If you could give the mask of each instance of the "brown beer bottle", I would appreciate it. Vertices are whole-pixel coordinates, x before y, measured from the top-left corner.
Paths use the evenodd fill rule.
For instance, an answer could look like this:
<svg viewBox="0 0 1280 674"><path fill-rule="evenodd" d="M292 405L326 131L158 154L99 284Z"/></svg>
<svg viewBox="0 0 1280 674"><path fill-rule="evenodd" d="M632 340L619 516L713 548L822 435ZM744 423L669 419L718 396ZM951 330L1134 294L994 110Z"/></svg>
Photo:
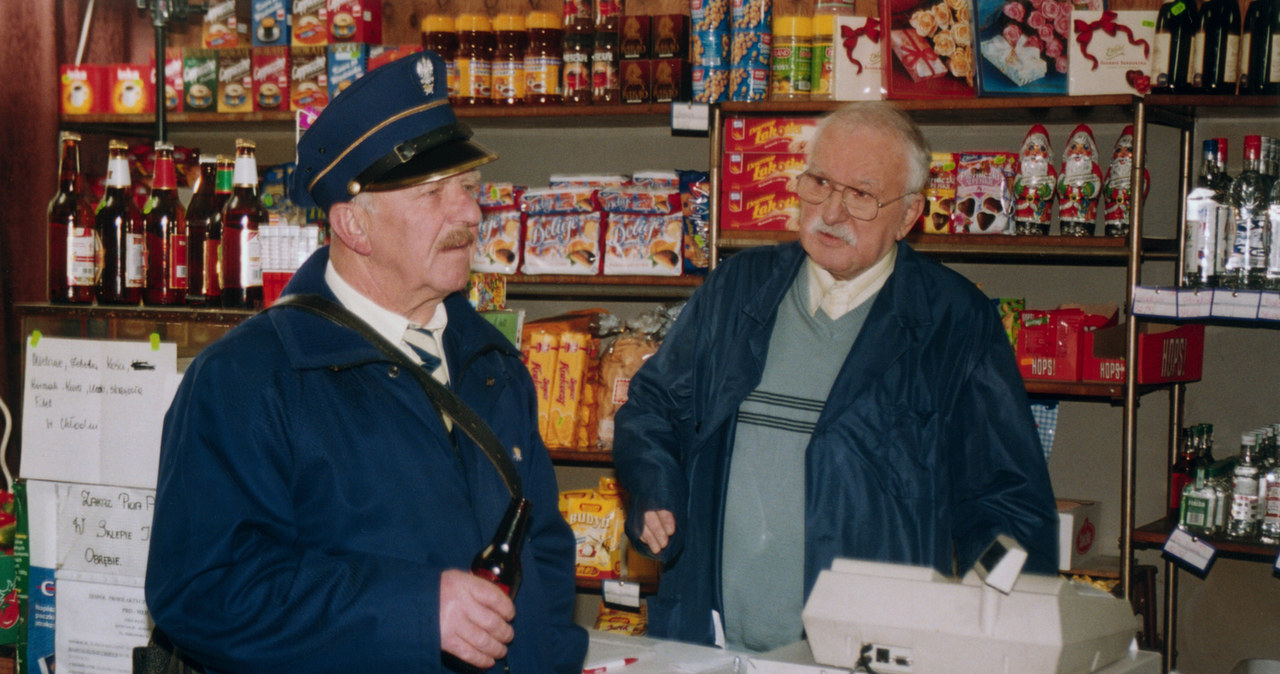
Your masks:
<svg viewBox="0 0 1280 674"><path fill-rule="evenodd" d="M474 558L470 569L472 574L495 583L509 596L514 598L518 590L522 576L520 558L521 550L527 528L531 505L527 499L513 497L491 542Z"/></svg>
<svg viewBox="0 0 1280 674"><path fill-rule="evenodd" d="M259 237L259 227L268 223L269 216L258 192L258 174L256 164L256 144L251 140L237 139L232 191L224 205L222 224L220 275L222 307L260 309L263 302L261 244Z"/></svg>
<svg viewBox="0 0 1280 674"><path fill-rule="evenodd" d="M186 304L190 306L206 306L211 302L207 293L209 284L207 279L211 276L216 279L217 268L216 247L214 248L213 265L208 264L208 237L210 229L217 229L220 237L222 209L226 196L217 192L218 174L218 157L206 154L200 157L200 174L187 210L188 248L188 259ZM228 180L228 192L231 185Z"/></svg>
<svg viewBox="0 0 1280 674"><path fill-rule="evenodd" d="M111 139L108 144L108 166L105 195L96 208L95 228L101 251L102 264L97 299L100 304L135 305L141 303L145 279L145 267L144 220L132 193L129 161L127 155L127 143Z"/></svg>
<svg viewBox="0 0 1280 674"><path fill-rule="evenodd" d="M94 300L98 278L97 249L94 228L94 214L85 194L79 159L80 134L62 131L60 137L59 188L47 207L49 241L48 252L48 277L51 302L64 303L90 303Z"/></svg>
<svg viewBox="0 0 1280 674"><path fill-rule="evenodd" d="M155 167L151 192L143 208L147 250L146 287L143 294L143 303L149 305L174 305L183 303L187 286L187 242L186 211L178 196L172 143L155 142Z"/></svg>

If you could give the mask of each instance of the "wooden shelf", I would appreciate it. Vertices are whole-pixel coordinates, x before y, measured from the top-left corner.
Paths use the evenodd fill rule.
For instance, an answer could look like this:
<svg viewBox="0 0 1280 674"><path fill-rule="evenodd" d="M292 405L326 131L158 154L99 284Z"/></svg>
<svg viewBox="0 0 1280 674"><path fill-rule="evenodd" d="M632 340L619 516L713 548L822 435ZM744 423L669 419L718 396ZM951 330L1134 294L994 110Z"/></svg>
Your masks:
<svg viewBox="0 0 1280 674"><path fill-rule="evenodd" d="M146 321L169 323L194 323L237 324L254 314L257 310L209 308L138 306L116 306L85 304L51 304L21 303L15 306L20 316L40 316L77 319L123 320Z"/></svg>
<svg viewBox="0 0 1280 674"><path fill-rule="evenodd" d="M1125 238L1098 236L1088 237L983 235L939 235L913 232L906 238L915 250L942 259L951 260L988 261L1065 262L1124 265L1128 259L1128 246ZM730 249L794 241L798 234L787 231L727 231L721 233L718 244L721 248ZM1143 239L1143 257L1148 260L1174 260L1177 255L1177 245L1174 239Z"/></svg>
<svg viewBox="0 0 1280 674"><path fill-rule="evenodd" d="M648 578L644 579L622 579L628 582L639 582L641 594L648 595L656 594L659 587L659 579L655 578ZM579 578L576 579L576 586L578 590L598 593L602 591L602 586L604 581L597 579Z"/></svg>
<svg viewBox="0 0 1280 674"><path fill-rule="evenodd" d="M548 452L553 462L563 464L606 466L612 466L612 452L605 450L569 450L549 449Z"/></svg>
<svg viewBox="0 0 1280 674"><path fill-rule="evenodd" d="M1221 554L1238 558L1261 561L1274 561L1280 553L1280 546L1268 543L1235 541L1223 538L1201 538ZM1150 548L1162 547L1175 527L1166 517L1137 528L1133 531L1133 541Z"/></svg>

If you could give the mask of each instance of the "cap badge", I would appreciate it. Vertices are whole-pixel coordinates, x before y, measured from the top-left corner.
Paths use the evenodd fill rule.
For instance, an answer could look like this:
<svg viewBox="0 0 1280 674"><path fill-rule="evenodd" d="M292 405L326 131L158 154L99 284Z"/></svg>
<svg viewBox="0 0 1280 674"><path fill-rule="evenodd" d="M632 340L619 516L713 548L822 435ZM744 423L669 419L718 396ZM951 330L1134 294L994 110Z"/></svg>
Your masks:
<svg viewBox="0 0 1280 674"><path fill-rule="evenodd" d="M415 65L415 71L424 92L427 96L431 96L434 91L434 70L430 61L425 57L420 57Z"/></svg>

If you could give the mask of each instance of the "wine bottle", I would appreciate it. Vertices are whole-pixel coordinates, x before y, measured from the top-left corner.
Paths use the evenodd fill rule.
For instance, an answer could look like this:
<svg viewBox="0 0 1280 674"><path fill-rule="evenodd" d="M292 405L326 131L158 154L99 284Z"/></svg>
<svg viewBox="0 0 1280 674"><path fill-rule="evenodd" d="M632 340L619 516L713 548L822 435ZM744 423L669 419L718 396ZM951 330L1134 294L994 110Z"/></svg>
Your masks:
<svg viewBox="0 0 1280 674"><path fill-rule="evenodd" d="M147 256L146 285L143 295L143 303L149 305L171 305L183 303L187 286L187 246L186 211L178 196L172 143L155 142L155 168L150 195L143 209L145 223Z"/></svg>
<svg viewBox="0 0 1280 674"><path fill-rule="evenodd" d="M99 271L97 262L98 248L94 230L94 213L85 193L79 158L80 134L64 131L60 135L59 188L47 206L48 242L48 281L51 301L63 303L93 303Z"/></svg>
<svg viewBox="0 0 1280 674"><path fill-rule="evenodd" d="M1238 61L1238 94L1253 94L1256 82L1251 75L1252 67L1252 56L1253 34L1259 22L1259 18L1268 4L1268 0L1251 0L1242 15L1240 47Z"/></svg>
<svg viewBox="0 0 1280 674"><path fill-rule="evenodd" d="M130 164L126 153L129 146L122 141L110 140L108 144L108 166L105 193L95 212L95 230L101 250L102 268L96 297L100 304L135 305L141 303L145 278L144 220L131 191Z"/></svg>
<svg viewBox="0 0 1280 674"><path fill-rule="evenodd" d="M1231 94L1236 93L1241 35L1241 17L1238 3L1234 0L1209 0L1201 7L1200 26L1196 42L1198 58L1194 60L1195 68L1194 84L1199 91L1208 94Z"/></svg>
<svg viewBox="0 0 1280 674"><path fill-rule="evenodd" d="M1193 4L1187 0L1167 0L1160 8L1157 18L1155 40L1152 58L1152 73L1151 80L1154 93L1181 93L1188 90L1191 54L1197 27L1197 15Z"/></svg>
<svg viewBox="0 0 1280 674"><path fill-rule="evenodd" d="M222 223L220 274L222 306L236 308L261 308L263 300L261 245L258 228L268 222L269 215L259 196L256 160L256 144L251 140L237 139L232 193L224 204Z"/></svg>
<svg viewBox="0 0 1280 674"><path fill-rule="evenodd" d="M522 578L520 559L521 549L527 528L531 505L527 499L513 497L492 540L473 560L470 569L472 574L495 583L510 597L515 598Z"/></svg>
<svg viewBox="0 0 1280 674"><path fill-rule="evenodd" d="M1258 84L1257 93L1265 95L1280 94L1280 54L1276 54L1280 46L1280 0L1268 0L1263 3L1263 10L1259 17L1259 23L1255 28L1253 48L1256 54L1254 65Z"/></svg>

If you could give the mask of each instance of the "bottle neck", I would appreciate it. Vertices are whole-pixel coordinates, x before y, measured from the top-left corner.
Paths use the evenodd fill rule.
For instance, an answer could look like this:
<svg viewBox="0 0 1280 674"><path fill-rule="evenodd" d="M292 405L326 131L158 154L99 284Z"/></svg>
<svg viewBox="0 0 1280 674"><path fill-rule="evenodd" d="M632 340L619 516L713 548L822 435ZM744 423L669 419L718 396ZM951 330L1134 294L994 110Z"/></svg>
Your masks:
<svg viewBox="0 0 1280 674"><path fill-rule="evenodd" d="M210 163L201 163L201 170L198 183L195 192L196 194L209 195L214 193L216 185L217 175L217 169L216 164Z"/></svg>
<svg viewBox="0 0 1280 674"><path fill-rule="evenodd" d="M59 179L61 190L79 191L81 179L78 144L73 141L64 141L59 164Z"/></svg>
<svg viewBox="0 0 1280 674"><path fill-rule="evenodd" d="M113 156L109 158L106 185L107 188L129 188L131 185L131 180L129 163L127 158L122 156Z"/></svg>
<svg viewBox="0 0 1280 674"><path fill-rule="evenodd" d="M215 191L220 194L230 194L233 188L234 182L233 178L234 172L231 167L220 167L217 171Z"/></svg>
<svg viewBox="0 0 1280 674"><path fill-rule="evenodd" d="M152 191L167 190L176 190L176 172L172 155L166 153L162 153L156 156L155 165L155 173L152 185Z"/></svg>
<svg viewBox="0 0 1280 674"><path fill-rule="evenodd" d="M234 187L247 187L256 191L258 180L255 157L251 155L241 155L236 157L233 178L232 177Z"/></svg>

